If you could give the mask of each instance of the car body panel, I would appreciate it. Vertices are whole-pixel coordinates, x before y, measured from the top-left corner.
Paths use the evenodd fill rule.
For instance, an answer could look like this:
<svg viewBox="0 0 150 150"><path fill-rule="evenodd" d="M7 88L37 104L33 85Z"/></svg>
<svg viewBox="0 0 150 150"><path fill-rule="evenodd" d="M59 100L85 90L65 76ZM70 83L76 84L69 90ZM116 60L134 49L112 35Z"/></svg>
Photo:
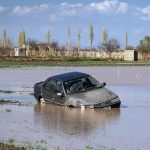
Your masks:
<svg viewBox="0 0 150 150"><path fill-rule="evenodd" d="M57 93L53 92L49 92L44 90L42 90L42 97L47 101L55 103L61 105L65 105L66 100L64 96L58 96Z"/></svg>
<svg viewBox="0 0 150 150"><path fill-rule="evenodd" d="M82 73L74 72L70 72L72 73L68 73L61 75L57 75L49 78L43 82L36 83L34 87L34 95L38 103L41 97L44 98L45 101L52 102L61 105L67 106L80 107L80 108L83 106L90 108L101 108L110 106L114 106L120 107L121 102L118 96L113 92L104 87L106 85L104 84L99 84L104 86L102 86L91 88L85 91L81 91L73 93L70 94L66 92L66 88L64 86L64 82L67 81L72 81L76 80L76 81L80 80L85 77L91 77L90 75ZM52 85L53 82L53 87ZM65 77L66 75L66 79Z"/></svg>
<svg viewBox="0 0 150 150"><path fill-rule="evenodd" d="M75 94L67 96L69 97L67 98L71 100L74 99L78 101L84 105L88 105L100 103L104 102L109 101L114 98L117 97L116 94L115 94L109 90L105 88L100 88L96 89L88 91Z"/></svg>

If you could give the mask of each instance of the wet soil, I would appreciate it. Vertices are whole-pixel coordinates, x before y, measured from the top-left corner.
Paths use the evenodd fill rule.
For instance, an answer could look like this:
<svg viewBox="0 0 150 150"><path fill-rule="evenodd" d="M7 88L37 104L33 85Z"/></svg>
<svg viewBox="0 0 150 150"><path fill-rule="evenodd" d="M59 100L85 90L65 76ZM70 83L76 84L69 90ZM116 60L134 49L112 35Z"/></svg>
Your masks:
<svg viewBox="0 0 150 150"><path fill-rule="evenodd" d="M1 81L0 89L5 90L12 90L17 92L8 94L4 93L0 93L0 99L15 100L24 103L31 103L34 105L12 105L11 103L0 105L0 141L4 141L6 143L10 138L14 138L16 144L24 147L31 144L36 147L39 145L44 148L45 147L49 150L54 150L58 149L65 150L74 150L97 149L107 150L111 149L122 150L148 150L150 146L150 93L149 95L150 87L150 82L149 78L150 72L150 67L91 67L49 67L51 68L46 67L42 68L34 68L10 69L4 69L0 71L0 83ZM33 87L34 83L41 81L52 75L70 71L81 71L89 73L95 77L101 82L108 82L106 87L118 94L122 102L120 109L113 109L109 108L101 109L84 109L86 110L71 108L67 108L52 104L44 104L46 105L36 104L34 97L29 93L33 91Z"/></svg>

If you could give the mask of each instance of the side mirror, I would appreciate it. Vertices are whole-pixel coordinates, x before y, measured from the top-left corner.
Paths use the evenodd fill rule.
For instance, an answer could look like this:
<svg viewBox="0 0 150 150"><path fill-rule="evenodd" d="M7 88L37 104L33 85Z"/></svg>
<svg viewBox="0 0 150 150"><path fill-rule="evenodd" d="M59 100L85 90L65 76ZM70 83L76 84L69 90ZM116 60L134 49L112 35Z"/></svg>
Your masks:
<svg viewBox="0 0 150 150"><path fill-rule="evenodd" d="M106 87L106 83L105 82L101 84L103 88L105 85Z"/></svg>
<svg viewBox="0 0 150 150"><path fill-rule="evenodd" d="M62 96L62 93L57 93L57 96Z"/></svg>

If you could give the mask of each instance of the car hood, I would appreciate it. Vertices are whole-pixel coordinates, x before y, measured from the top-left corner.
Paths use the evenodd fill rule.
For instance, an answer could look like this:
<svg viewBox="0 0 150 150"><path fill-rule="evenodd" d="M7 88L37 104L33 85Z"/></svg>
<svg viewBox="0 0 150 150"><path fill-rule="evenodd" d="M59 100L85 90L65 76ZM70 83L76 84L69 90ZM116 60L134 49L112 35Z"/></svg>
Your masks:
<svg viewBox="0 0 150 150"><path fill-rule="evenodd" d="M103 87L103 88L94 89L89 91L78 93L70 95L69 94L69 98L68 96L69 101L76 101L83 104L83 105L87 105L96 104L98 103L110 101L115 98L118 97L116 94L106 88Z"/></svg>

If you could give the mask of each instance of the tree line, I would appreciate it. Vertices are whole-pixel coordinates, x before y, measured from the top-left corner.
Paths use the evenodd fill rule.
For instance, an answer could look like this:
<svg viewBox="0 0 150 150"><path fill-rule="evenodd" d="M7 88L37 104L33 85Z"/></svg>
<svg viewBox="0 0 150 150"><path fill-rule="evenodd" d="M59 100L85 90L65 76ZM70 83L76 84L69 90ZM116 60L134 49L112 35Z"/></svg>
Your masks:
<svg viewBox="0 0 150 150"><path fill-rule="evenodd" d="M120 50L120 46L119 41L115 38L109 39L108 36L108 32L106 28L103 28L100 32L100 47L99 45L98 50L105 51L109 52L118 51ZM125 43L125 48L123 49L134 49L146 54L150 52L150 36L148 35L147 35L141 40L139 42L138 46L135 47L128 45L128 34L126 31L124 39ZM77 43L75 47L72 47L70 42L71 36L72 35L70 26L69 25L66 31L66 36L67 40L66 45L62 46L63 48L63 49L70 50L75 49L79 51L81 50L81 46L82 30L79 28L77 31ZM4 29L2 35L2 39L0 43L0 47L4 49L8 48L13 49L14 46L13 41L13 40L8 37L6 29ZM30 43L36 43L37 41L29 39L27 41L25 30L23 30L19 32L18 37L18 47L22 48L24 46ZM89 25L88 30L88 34L87 34L89 42L89 46L88 50L96 50L97 48L93 47L94 36L94 29L93 25ZM40 42L38 41L38 43L44 43L50 45L54 45L60 48L58 49L61 49L61 48L56 41L52 40L52 35L50 30L48 30L45 35L45 40L44 42Z"/></svg>
<svg viewBox="0 0 150 150"><path fill-rule="evenodd" d="M4 28L2 35L2 39L0 43L0 48L6 49L7 48L13 49L14 45L13 44L13 40L8 37L7 34L7 32Z"/></svg>

